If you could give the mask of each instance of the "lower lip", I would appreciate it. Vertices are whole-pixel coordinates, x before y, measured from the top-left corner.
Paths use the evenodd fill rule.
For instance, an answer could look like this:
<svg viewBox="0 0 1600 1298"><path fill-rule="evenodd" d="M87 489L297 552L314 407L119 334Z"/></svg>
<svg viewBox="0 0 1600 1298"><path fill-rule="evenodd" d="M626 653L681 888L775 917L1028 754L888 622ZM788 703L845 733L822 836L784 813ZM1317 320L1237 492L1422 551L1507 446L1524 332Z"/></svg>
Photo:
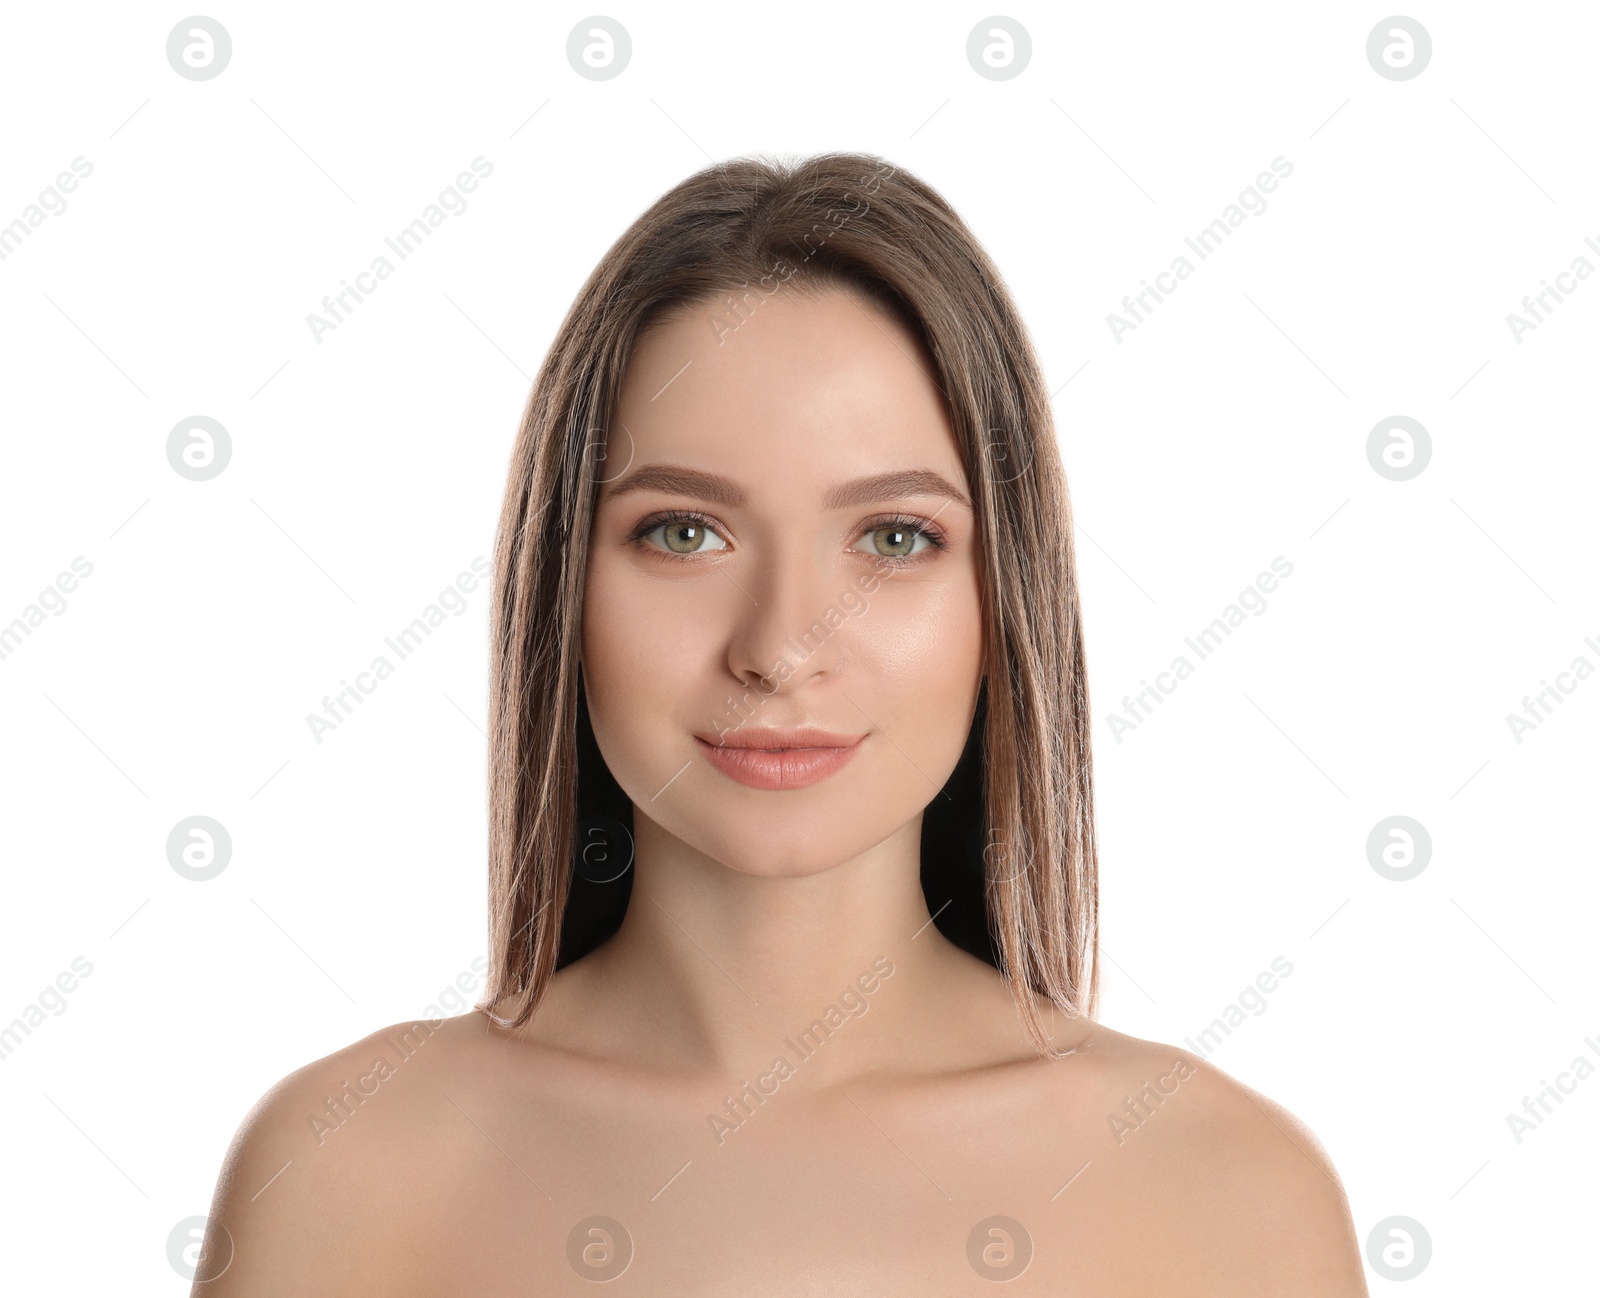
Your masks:
<svg viewBox="0 0 1600 1298"><path fill-rule="evenodd" d="M811 786L836 773L854 757L865 737L849 747L796 749L771 751L712 744L696 736L695 741L710 764L732 779L749 787L770 790L790 790Z"/></svg>

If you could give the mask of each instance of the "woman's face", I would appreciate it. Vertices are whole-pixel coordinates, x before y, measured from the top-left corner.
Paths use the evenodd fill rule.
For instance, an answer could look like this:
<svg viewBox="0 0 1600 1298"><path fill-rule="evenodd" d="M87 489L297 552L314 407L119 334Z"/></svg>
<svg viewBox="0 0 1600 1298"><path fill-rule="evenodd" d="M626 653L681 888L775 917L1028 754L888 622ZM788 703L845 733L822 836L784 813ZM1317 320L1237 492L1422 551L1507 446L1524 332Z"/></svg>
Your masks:
<svg viewBox="0 0 1600 1298"><path fill-rule="evenodd" d="M589 550L582 630L583 687L600 752L637 811L677 839L733 870L770 877L810 875L857 857L917 819L956 766L973 720L983 667L978 567L971 495L939 389L917 338L870 301L843 289L810 298L779 291L736 316L720 303L682 308L639 344L629 365L608 442ZM730 762L727 750L766 729L813 727L858 744L843 765L818 780L817 752Z"/></svg>

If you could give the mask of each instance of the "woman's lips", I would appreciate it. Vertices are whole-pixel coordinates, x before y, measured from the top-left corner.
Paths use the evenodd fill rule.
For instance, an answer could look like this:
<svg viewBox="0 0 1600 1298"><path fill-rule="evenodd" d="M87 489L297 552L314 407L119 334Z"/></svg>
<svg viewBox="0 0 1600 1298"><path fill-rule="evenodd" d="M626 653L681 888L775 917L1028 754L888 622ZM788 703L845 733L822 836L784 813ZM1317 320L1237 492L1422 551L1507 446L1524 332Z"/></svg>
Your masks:
<svg viewBox="0 0 1600 1298"><path fill-rule="evenodd" d="M710 764L729 777L748 787L771 790L787 790L807 787L826 779L847 764L858 751L865 737L845 747L790 748L774 751L714 744L695 735L695 742Z"/></svg>

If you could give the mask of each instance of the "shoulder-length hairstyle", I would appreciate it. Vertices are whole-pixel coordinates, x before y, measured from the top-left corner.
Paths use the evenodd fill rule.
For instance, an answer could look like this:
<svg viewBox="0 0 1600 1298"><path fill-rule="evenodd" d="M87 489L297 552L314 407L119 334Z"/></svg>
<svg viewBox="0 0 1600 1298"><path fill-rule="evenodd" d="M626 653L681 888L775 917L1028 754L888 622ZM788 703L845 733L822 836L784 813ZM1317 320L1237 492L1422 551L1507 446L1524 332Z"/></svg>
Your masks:
<svg viewBox="0 0 1600 1298"><path fill-rule="evenodd" d="M812 294L844 286L868 297L920 334L959 444L976 511L987 671L965 752L947 784L924 813L922 883L939 931L1007 976L1030 1038L1044 1055L1058 1055L1027 988L1069 1015L1094 1018L1098 1001L1097 876L1087 685L1069 499L1041 370L1014 304L989 256L946 201L926 183L870 154L832 153L790 164L745 158L706 168L662 195L609 249L576 296L537 375L516 437L495 548L489 711L490 970L480 1008L511 1029L531 1019L553 973L615 933L631 894L631 807L597 751L583 694L579 650L588 541L599 483L628 467L625 443L610 436L613 413L632 347L644 332L680 308L713 307L732 327L771 293Z"/></svg>

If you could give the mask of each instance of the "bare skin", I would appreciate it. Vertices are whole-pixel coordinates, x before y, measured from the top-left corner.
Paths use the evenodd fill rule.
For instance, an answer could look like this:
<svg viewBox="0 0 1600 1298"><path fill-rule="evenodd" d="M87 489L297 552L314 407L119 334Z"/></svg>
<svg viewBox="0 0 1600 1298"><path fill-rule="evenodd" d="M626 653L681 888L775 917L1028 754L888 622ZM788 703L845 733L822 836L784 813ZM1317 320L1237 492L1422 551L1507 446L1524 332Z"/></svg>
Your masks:
<svg viewBox="0 0 1600 1298"><path fill-rule="evenodd" d="M1034 1294L1353 1297L1367 1292L1347 1201L1321 1145L1290 1114L1189 1053L1041 1008L1064 1059L1042 1059L1026 1036L1005 979L938 933L918 879L921 811L957 764L984 675L977 540L971 507L918 484L843 504L828 499L838 484L893 471L926 470L971 497L942 400L912 334L856 295L835 291L817 299L777 294L732 334L709 325L710 309L682 311L635 352L616 416L633 440L608 469L591 538L583 627L583 672L597 742L635 809L635 876L627 917L615 938L556 974L534 1020L512 1032L482 1014L388 1028L285 1077L250 1113L229 1152L213 1206L208 1265L223 1272L193 1290L211 1296L578 1294L622 1268L615 1291L654 1295L918 1295L986 1292L997 1279ZM746 726L813 726L866 739L844 770L808 788L756 789L735 782L701 757L692 735L741 722L722 702L766 676L766 697ZM867 571L884 576L865 604L802 659L792 642ZM737 486L743 501L685 484L623 490L636 470L661 464L716 474ZM945 544L914 542L904 566L879 562L914 532ZM686 508L704 518L649 530L640 525Z"/></svg>

